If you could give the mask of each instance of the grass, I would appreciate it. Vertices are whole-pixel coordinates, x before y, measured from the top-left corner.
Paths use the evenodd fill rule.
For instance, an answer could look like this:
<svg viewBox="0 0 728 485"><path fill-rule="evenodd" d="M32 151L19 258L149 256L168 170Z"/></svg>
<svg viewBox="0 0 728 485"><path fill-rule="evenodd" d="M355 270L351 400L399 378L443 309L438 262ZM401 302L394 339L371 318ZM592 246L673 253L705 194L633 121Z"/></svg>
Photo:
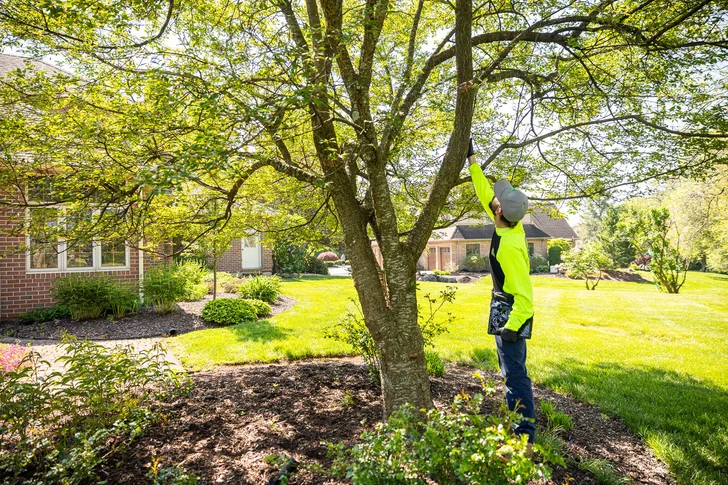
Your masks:
<svg viewBox="0 0 728 485"><path fill-rule="evenodd" d="M596 291L587 291L581 282L542 276L533 277L536 314L533 339L529 343L529 371L535 381L599 406L605 414L621 417L673 471L681 484L714 485L728 483L728 324L728 276L690 272L680 295L660 294L652 284L602 281ZM323 337L323 330L338 320L355 294L350 278L317 277L284 282L282 291L298 300L298 304L289 311L253 326L238 326L188 333L170 343L185 365L196 368L214 365L342 355L351 351L344 345ZM497 369L494 342L486 333L490 280L486 278L475 284L460 285L454 304L448 309L458 317L446 333L436 339L436 350L444 359ZM436 293L443 284L422 282L421 291Z"/></svg>

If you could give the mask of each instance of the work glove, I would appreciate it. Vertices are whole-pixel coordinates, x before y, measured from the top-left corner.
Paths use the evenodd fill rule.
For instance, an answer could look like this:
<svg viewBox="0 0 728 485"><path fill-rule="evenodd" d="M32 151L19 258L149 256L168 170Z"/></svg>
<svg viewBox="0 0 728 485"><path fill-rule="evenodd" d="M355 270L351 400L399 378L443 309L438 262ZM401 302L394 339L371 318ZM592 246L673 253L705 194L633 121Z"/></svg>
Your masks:
<svg viewBox="0 0 728 485"><path fill-rule="evenodd" d="M514 331L507 328L503 327L500 331L499 335L503 341L507 342L512 343L516 342L518 340L518 336L517 332Z"/></svg>
<svg viewBox="0 0 728 485"><path fill-rule="evenodd" d="M467 156L466 158L468 158L473 155L475 154L472 136L469 141L469 146Z"/></svg>

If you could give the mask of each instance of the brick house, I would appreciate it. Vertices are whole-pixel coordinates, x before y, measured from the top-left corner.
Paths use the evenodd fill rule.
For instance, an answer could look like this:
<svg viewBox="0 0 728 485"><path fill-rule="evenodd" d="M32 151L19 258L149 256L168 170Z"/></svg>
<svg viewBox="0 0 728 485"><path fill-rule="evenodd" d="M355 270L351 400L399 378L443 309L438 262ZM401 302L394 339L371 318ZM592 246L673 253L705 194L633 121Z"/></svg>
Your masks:
<svg viewBox="0 0 728 485"><path fill-rule="evenodd" d="M425 270L459 270L467 255L477 254L483 257L486 263L486 269L489 270L488 254L490 249L490 244L495 226L486 215L481 218L468 218L454 225L434 232L417 264L419 268ZM552 205L545 210L539 207L533 207L522 221L525 233L530 256L539 255L547 259L547 244L550 239L559 238L568 239L574 248L578 236L566 220L560 217L552 217L549 213L556 209Z"/></svg>
<svg viewBox="0 0 728 485"><path fill-rule="evenodd" d="M50 306L54 303L49 293L55 279L69 274L84 273L104 273L120 280L138 282L143 278L144 270L165 260L136 248L129 241L93 241L68 247L62 240L42 244L36 241L33 234L17 235L18 220L31 217L34 209L1 202L23 195L14 187L0 187L0 320L17 318L21 312L34 308ZM233 241L231 249L223 255L218 264L218 270L234 273L271 273L273 266L272 250L263 247L259 234ZM0 54L0 77L13 70L27 68L42 69L48 73L59 72L56 68L44 62L28 60L18 56ZM61 208L49 207L57 211ZM50 210L46 208L36 210Z"/></svg>

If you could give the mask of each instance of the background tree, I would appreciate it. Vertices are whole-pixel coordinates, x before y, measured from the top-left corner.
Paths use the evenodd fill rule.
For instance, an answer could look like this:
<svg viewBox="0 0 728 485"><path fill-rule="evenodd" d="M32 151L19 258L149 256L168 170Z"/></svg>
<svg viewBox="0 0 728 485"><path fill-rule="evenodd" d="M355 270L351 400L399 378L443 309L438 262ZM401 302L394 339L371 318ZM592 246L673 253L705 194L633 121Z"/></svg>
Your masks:
<svg viewBox="0 0 728 485"><path fill-rule="evenodd" d="M726 68L725 4L718 1L691 2L594 0L538 2L419 1L395 4L384 0L310 0L177 2L173 0L97 3L69 0L60 4L6 0L0 8L0 42L35 53L62 55L80 78L54 86L36 78L3 85L1 102L9 104L20 102L53 108L32 119L15 116L0 122L4 153L33 153L31 167L6 156L10 184L50 163L62 166L68 197L82 195L102 183L108 198L129 208L137 220L165 187L175 191L183 181L193 181L227 199L227 218L243 194L262 177L266 182L250 194L303 214L333 211L340 225L364 317L379 352L385 413L406 402L419 409L432 407L421 332L417 323L416 264L433 230L478 207L463 168L469 135L474 133L484 169L507 176L536 200L575 199L608 193L610 189L672 174L697 174L720 161L726 133L724 72ZM369 240L376 239L382 258L380 267ZM285 192L285 187L297 187L298 197Z"/></svg>
<svg viewBox="0 0 728 485"><path fill-rule="evenodd" d="M580 279L585 279L585 285L587 290L595 290L603 275L603 272L613 269L614 263L604 250L600 243L592 241L585 244L582 248L576 249L566 252L563 256L564 263L567 265L567 274L572 277Z"/></svg>
<svg viewBox="0 0 728 485"><path fill-rule="evenodd" d="M623 222L632 239L634 245L641 254L651 256L650 269L653 274L655 283L660 290L670 293L678 293L685 281L689 261L685 254L690 254L690 249L685 250L684 231L670 217L668 209L664 207L645 206L644 201L633 201L630 205L628 215Z"/></svg>
<svg viewBox="0 0 728 485"><path fill-rule="evenodd" d="M562 255L571 250L571 244L568 240L561 238L556 238L552 239L549 239L547 243L548 259L548 265L555 265L559 264L563 262Z"/></svg>

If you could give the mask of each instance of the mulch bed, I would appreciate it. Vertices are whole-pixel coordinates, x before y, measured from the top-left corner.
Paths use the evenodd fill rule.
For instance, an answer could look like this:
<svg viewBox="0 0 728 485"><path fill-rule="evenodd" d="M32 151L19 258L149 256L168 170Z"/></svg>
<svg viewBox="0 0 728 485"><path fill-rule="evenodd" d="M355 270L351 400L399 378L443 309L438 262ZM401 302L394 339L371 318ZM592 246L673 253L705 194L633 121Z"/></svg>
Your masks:
<svg viewBox="0 0 728 485"><path fill-rule="evenodd" d="M292 456L303 463L329 465L325 441L353 444L364 430L370 429L382 416L381 399L377 388L370 383L365 367L358 359L329 359L299 363L229 367L193 374L195 385L190 395L165 406L169 418L149 429L121 455L113 456L101 475L111 483L151 483L145 476L152 459L160 460L161 467L180 467L201 477L203 483L264 484L278 473L279 466L265 463L265 457L272 454ZM603 416L598 409L537 386L535 392L537 410L541 399L550 399L562 411L574 417L575 427L568 437L570 456L609 459L615 466L617 471L630 477L635 484L669 484L674 482L665 466L654 458L644 444L630 432L620 420ZM433 396L438 407L448 406L455 395L463 390L471 395L481 391L470 367L449 365L445 377L432 379ZM574 484L592 485L598 483L590 473L579 470L571 460L568 469L555 468L552 481L539 481L537 485ZM305 467L288 482L293 484L331 484L346 483L315 474ZM487 398L485 408L496 409L502 402L502 384L498 394ZM480 371L486 378L501 381L496 373ZM353 404L347 405L344 399L348 391L353 397ZM544 417L539 415L537 421L544 427Z"/></svg>
<svg viewBox="0 0 728 485"><path fill-rule="evenodd" d="M0 322L0 337L8 337L26 339L42 339L46 340L59 339L66 332L79 338L98 340L132 339L164 336L170 328L174 329L180 334L215 326L204 321L200 316L205 304L213 298L208 294L204 299L193 302L178 302L178 311L170 314L158 314L147 307L116 321L104 318L81 321L75 321L69 318L54 321L28 325L17 322ZM292 307L297 300L282 294L276 303L271 304L272 314L276 315ZM218 293L217 298L236 298L238 294L228 293Z"/></svg>

